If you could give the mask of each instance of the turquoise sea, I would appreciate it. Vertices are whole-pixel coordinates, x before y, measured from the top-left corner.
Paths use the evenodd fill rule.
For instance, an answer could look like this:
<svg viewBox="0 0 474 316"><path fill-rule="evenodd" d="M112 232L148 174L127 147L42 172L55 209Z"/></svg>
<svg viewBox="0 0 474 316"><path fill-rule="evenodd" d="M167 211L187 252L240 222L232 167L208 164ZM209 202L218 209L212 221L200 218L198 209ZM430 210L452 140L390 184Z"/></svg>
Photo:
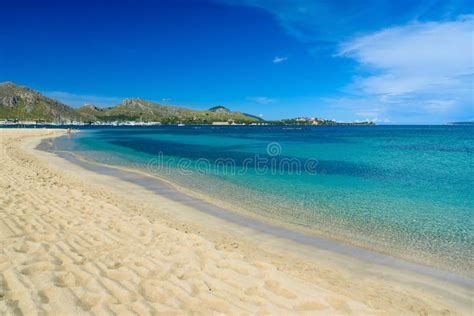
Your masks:
<svg viewBox="0 0 474 316"><path fill-rule="evenodd" d="M471 275L473 270L474 244L473 232L474 222L474 126L323 126L317 127L283 126L160 126L156 127L98 128L85 129L71 137L64 137L54 141L55 149L73 152L90 161L139 169L166 179L184 188L234 206L236 210L252 214L263 220L271 220L323 237L340 241L410 261L465 275Z"/></svg>

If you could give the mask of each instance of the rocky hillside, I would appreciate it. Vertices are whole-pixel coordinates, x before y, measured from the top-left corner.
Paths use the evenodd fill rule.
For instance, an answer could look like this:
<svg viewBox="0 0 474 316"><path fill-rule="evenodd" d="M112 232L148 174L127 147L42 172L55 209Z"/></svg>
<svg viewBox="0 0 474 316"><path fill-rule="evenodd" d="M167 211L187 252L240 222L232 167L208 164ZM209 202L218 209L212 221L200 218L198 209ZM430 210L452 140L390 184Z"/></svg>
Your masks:
<svg viewBox="0 0 474 316"><path fill-rule="evenodd" d="M221 106L208 110L194 110L181 107L166 106L140 99L127 99L118 105L110 108L99 108L91 104L87 104L78 109L74 109L58 101L49 98L31 89L10 82L0 83L0 120L40 121L49 122L67 122L71 121L90 122L134 121L155 122L160 122L164 124L175 124L179 123L192 124L209 124L213 122L224 121L239 123L251 123L261 121L258 118L238 112L233 112Z"/></svg>
<svg viewBox="0 0 474 316"><path fill-rule="evenodd" d="M214 112L219 113L230 113L231 111L227 108L223 106L216 106L211 108L208 110Z"/></svg>
<svg viewBox="0 0 474 316"><path fill-rule="evenodd" d="M82 116L72 108L53 99L51 99L33 90L26 87L20 86L10 82L0 83L0 120L20 120L25 121L29 120L51 122L65 122L82 120Z"/></svg>

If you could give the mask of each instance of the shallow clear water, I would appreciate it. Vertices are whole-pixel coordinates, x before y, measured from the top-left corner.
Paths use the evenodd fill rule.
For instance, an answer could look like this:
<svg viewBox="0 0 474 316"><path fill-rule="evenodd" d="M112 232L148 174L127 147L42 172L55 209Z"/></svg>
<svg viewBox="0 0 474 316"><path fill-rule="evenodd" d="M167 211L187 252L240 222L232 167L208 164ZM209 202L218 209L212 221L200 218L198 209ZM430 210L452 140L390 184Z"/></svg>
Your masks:
<svg viewBox="0 0 474 316"><path fill-rule="evenodd" d="M232 204L239 208L260 216L303 227L317 234L413 261L464 274L472 273L474 241L472 228L474 223L474 200L472 184L474 179L474 126L406 126L308 127L221 127L203 126L167 127L90 129L53 142L57 150L71 150L91 160L103 163L137 168L165 177L186 188Z"/></svg>

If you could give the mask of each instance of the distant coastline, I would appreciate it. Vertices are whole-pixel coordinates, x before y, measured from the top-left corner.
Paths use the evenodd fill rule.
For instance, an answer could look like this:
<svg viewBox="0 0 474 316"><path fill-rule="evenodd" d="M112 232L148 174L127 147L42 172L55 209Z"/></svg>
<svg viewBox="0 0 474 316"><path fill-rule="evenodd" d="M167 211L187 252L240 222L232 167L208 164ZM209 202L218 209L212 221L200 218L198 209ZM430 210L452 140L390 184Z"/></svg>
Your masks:
<svg viewBox="0 0 474 316"><path fill-rule="evenodd" d="M126 99L116 106L105 108L101 108L91 104L87 104L77 109L45 96L27 87L17 85L11 82L0 83L0 125L42 125L53 126L64 125L131 126L176 125L374 125L374 122L339 122L313 117L304 117L276 120L265 120L260 117L238 111L232 111L221 105L212 107L207 110L195 110L182 107L165 105L137 98Z"/></svg>
<svg viewBox="0 0 474 316"><path fill-rule="evenodd" d="M168 126L183 126L187 125L204 126L212 125L213 126L371 126L376 124L372 122L338 122L330 121L330 123L320 124L303 123L293 124L288 124L270 121L267 121L259 123L244 123L214 122L210 124L202 123L193 123L189 124L175 123L169 123L163 124L160 122L127 121L108 121L86 122L77 121L67 122L59 122L31 121L11 120L8 119L4 120L0 120L0 126L13 126L17 127L26 126L62 127L73 126L107 126L111 127L116 126L159 126L163 125Z"/></svg>
<svg viewBox="0 0 474 316"><path fill-rule="evenodd" d="M474 125L474 121L467 121L463 122L453 122L449 124L451 125Z"/></svg>

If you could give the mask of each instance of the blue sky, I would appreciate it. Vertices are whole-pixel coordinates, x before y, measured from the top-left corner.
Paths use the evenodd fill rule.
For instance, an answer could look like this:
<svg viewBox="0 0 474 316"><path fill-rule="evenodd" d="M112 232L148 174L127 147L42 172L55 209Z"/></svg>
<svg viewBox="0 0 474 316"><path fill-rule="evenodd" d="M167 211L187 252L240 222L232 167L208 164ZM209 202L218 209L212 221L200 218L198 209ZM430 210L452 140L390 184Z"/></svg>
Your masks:
<svg viewBox="0 0 474 316"><path fill-rule="evenodd" d="M88 102L101 106L115 105L124 98L138 97L163 103L203 109L220 104L269 119L302 116L314 116L343 121L372 120L381 123L401 124L420 123L428 124L473 119L474 28L473 1L457 0L395 1L241 0L183 1L44 1L28 2L19 0L3 3L0 24L0 81L10 81L31 87L75 107Z"/></svg>

